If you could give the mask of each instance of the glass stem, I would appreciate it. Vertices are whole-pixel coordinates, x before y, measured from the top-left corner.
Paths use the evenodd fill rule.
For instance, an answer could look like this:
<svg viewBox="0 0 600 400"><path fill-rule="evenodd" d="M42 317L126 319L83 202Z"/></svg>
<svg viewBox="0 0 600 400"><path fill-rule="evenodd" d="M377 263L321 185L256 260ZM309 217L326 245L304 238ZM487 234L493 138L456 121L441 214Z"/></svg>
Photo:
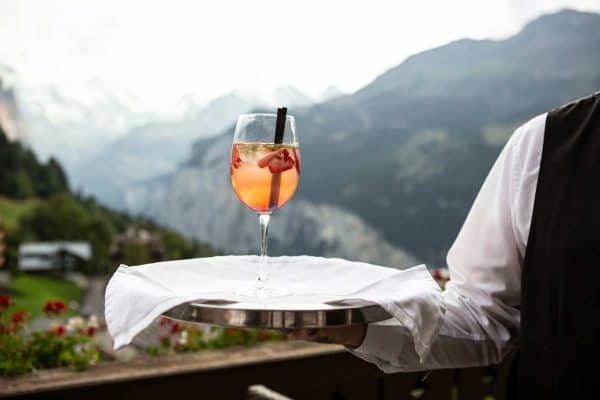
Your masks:
<svg viewBox="0 0 600 400"><path fill-rule="evenodd" d="M268 258L267 254L268 242L268 226L270 219L270 214L259 214L260 231L261 235L260 250L260 257L261 259L259 265L258 281L257 285L259 289L265 287L268 279L267 262Z"/></svg>

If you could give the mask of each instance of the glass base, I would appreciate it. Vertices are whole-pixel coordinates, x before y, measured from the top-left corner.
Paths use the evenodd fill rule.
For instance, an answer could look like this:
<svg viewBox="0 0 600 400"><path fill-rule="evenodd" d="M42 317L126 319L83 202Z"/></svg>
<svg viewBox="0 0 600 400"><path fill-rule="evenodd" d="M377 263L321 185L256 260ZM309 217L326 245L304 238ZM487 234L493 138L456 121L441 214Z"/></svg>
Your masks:
<svg viewBox="0 0 600 400"><path fill-rule="evenodd" d="M239 288L234 290L234 293L241 296L257 298L266 298L288 296L292 294L291 291L284 288L279 287L265 286L260 287L253 287Z"/></svg>

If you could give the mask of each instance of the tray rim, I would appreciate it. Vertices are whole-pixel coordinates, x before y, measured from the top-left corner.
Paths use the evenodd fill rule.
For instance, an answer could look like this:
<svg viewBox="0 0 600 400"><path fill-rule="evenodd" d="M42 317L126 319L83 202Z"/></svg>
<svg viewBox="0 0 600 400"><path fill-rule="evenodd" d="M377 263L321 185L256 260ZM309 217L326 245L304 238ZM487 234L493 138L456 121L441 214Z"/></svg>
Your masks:
<svg viewBox="0 0 600 400"><path fill-rule="evenodd" d="M310 328L321 328L342 327L381 321L392 317L389 313L375 303L362 301L362 303L333 305L324 303L325 308L294 309L284 308L253 308L236 306L236 304L247 304L238 302L226 302L229 304L218 304L219 300L194 300L175 306L163 313L165 317L188 323L198 323L237 328L253 328L287 330Z"/></svg>

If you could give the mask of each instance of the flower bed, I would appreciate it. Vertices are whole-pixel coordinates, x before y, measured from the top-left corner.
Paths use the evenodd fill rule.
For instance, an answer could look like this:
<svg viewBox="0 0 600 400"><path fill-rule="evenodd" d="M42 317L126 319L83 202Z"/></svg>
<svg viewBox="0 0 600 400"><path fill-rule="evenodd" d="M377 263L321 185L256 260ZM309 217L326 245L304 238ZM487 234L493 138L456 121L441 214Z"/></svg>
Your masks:
<svg viewBox="0 0 600 400"><path fill-rule="evenodd" d="M93 316L86 320L79 317L71 318L66 326L59 321L60 317L66 310L66 304L60 301L50 301L43 307L43 311L52 321L46 330L33 332L28 329L28 313L22 310L9 313L5 311L12 303L11 299L7 296L0 295L0 375L7 376L26 373L34 370L59 367L71 367L77 370L82 370L95 363L99 360L100 354L92 339L98 327L97 319Z"/></svg>
<svg viewBox="0 0 600 400"><path fill-rule="evenodd" d="M30 316L28 312L23 310L8 312L18 306L7 296L0 295L0 376L10 376L28 373L36 370L60 367L69 367L77 371L81 371L98 362L103 355L94 339L98 329L102 329L96 317L85 318L78 316L66 318L67 306L63 301L48 301L43 307L42 311L50 319L46 329L34 332L29 328ZM254 329L218 328L202 329L193 325L183 324L162 316L157 322L159 333L155 344L145 347L145 353L153 357L179 353L189 353L203 350L218 349L234 346L251 346L260 342L285 340L286 336L281 333Z"/></svg>
<svg viewBox="0 0 600 400"><path fill-rule="evenodd" d="M219 349L234 346L249 346L266 341L281 341L287 339L286 335L279 332L254 329L224 328L218 328L214 327L207 331L190 324L183 324L174 320L164 317L162 317L157 321L162 333L159 337L159 343L154 346L150 346L146 348L146 353L152 356L174 353L185 353L211 349Z"/></svg>

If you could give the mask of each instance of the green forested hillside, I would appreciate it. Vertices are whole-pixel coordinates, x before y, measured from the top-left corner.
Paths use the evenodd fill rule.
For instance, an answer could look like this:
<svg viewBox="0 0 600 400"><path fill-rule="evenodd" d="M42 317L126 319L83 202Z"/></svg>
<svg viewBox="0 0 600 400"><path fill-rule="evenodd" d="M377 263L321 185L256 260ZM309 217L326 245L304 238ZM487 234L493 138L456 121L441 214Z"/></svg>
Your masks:
<svg viewBox="0 0 600 400"><path fill-rule="evenodd" d="M32 151L24 147L18 142L9 142L0 126L0 195L17 199L22 199L30 197L40 197L44 198L59 193L65 193L69 192L69 188L66 176L63 170L57 161L52 158L45 164L38 161Z"/></svg>
<svg viewBox="0 0 600 400"><path fill-rule="evenodd" d="M71 192L63 170L59 163L52 159L45 163L40 162L31 151L18 142L8 142L0 125L0 222L6 230L6 258L8 268L16 269L18 245L24 241L43 241L82 240L92 243L93 259L87 272L94 273L105 273L111 271L115 266L109 255L109 249L117 234L132 226L145 229L152 233L157 234L164 246L165 257L171 259L213 255L210 247L185 239L177 233L160 227L148 219L134 218L124 213L115 211L96 202L93 197L86 197ZM134 261L136 263L149 262L149 255L144 251L140 252L138 247ZM126 263L129 252L125 251Z"/></svg>
<svg viewBox="0 0 600 400"><path fill-rule="evenodd" d="M28 199L11 199L7 197L0 196L0 219L5 229L11 230L17 228L21 217L30 212L33 207L38 203L38 200L34 198Z"/></svg>

